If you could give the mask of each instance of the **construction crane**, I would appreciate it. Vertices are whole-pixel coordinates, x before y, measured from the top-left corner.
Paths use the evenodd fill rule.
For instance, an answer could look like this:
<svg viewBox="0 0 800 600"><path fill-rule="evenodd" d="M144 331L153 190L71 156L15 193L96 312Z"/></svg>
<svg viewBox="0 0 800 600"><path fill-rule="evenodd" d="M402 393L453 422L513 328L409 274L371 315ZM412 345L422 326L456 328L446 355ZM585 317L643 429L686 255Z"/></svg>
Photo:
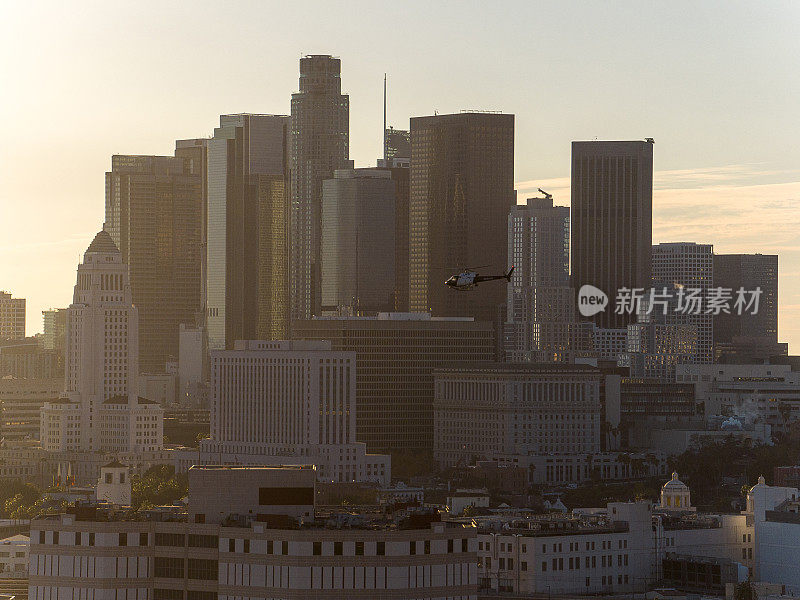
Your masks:
<svg viewBox="0 0 800 600"><path fill-rule="evenodd" d="M551 200L553 196L540 188L538 188L538 191L544 195L546 200Z"/></svg>

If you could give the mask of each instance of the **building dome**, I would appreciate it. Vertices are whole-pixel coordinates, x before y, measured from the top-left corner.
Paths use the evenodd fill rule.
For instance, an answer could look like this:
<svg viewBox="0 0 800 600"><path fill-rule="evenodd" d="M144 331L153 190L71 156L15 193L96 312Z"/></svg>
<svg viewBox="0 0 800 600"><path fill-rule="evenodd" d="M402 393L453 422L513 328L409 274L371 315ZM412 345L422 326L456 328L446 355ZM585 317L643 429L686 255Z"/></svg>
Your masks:
<svg viewBox="0 0 800 600"><path fill-rule="evenodd" d="M667 510L692 510L690 499L690 491L687 485L680 481L677 472L673 472L671 480L667 482L662 486L660 508Z"/></svg>

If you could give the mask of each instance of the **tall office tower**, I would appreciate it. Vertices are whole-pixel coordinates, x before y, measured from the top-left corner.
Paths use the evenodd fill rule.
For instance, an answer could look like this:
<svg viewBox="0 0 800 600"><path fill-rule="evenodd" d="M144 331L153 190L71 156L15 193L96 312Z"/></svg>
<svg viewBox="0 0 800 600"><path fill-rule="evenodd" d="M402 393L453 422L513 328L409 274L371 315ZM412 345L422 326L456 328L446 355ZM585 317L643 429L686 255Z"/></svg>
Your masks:
<svg viewBox="0 0 800 600"><path fill-rule="evenodd" d="M515 268L511 282L507 289L507 311L504 329L504 347L506 360L510 362L559 362L571 360L577 352L588 351L589 337L580 335L583 330L575 317L575 292L569 285L569 207L553 206L552 197L527 199L527 205L514 205L508 216L508 260Z"/></svg>
<svg viewBox="0 0 800 600"><path fill-rule="evenodd" d="M572 143L571 209L572 271L572 284L577 291L586 284L600 289L608 295L609 303L605 310L589 318L601 328L623 328L635 320L635 315L615 313L615 299L619 289L626 288L649 288L651 278L653 149L652 138L645 141L593 141Z"/></svg>
<svg viewBox="0 0 800 600"><path fill-rule="evenodd" d="M386 455L367 455L364 444L356 443L356 355L352 352L332 351L330 341L236 341L233 350L211 352L211 437L201 445L200 460L212 464L317 464L320 479L331 482L373 481L382 484L390 482L390 461Z"/></svg>
<svg viewBox="0 0 800 600"><path fill-rule="evenodd" d="M652 280L655 287L658 281L683 286L684 290L699 289L701 297L706 298L713 281L713 246L709 244L700 244L689 242L664 243L652 246ZM684 322L695 327L697 336L696 361L702 363L713 362L713 315L702 312L698 314L685 314Z"/></svg>
<svg viewBox="0 0 800 600"><path fill-rule="evenodd" d="M411 152L410 131L396 129L390 127L384 130L385 156L385 160L390 160L396 158L411 158Z"/></svg>
<svg viewBox="0 0 800 600"><path fill-rule="evenodd" d="M235 340L264 338L271 339L285 337L288 323L287 305L288 283L287 229L288 209L287 192L289 117L274 115L235 114L220 116L220 126L208 142L208 197L206 279L206 324L210 349L232 348Z"/></svg>
<svg viewBox="0 0 800 600"><path fill-rule="evenodd" d="M472 316L481 321L494 321L500 304L505 302L505 285L501 282L482 285L466 293L457 292L442 284L447 277L465 267L481 268L484 272L501 273L507 269L507 216L515 201L513 185L514 115L483 113L462 113L411 118L412 163L411 168L409 273L409 310L445 316Z"/></svg>
<svg viewBox="0 0 800 600"><path fill-rule="evenodd" d="M716 354L729 353L737 349L750 351L757 350L756 354L777 354L778 338L778 256L757 254L718 254L713 256L713 286L731 289L735 300L737 291L741 288L748 292L761 288L757 314L746 311L740 316L733 309L730 314L722 313L713 317L713 331Z"/></svg>
<svg viewBox="0 0 800 600"><path fill-rule="evenodd" d="M409 207L410 185L410 158L392 158L387 160L379 159L377 163L379 169L387 169L390 173L395 186L395 229L394 233L395 245L395 278L396 284L394 310L400 312L408 312L409 278Z"/></svg>
<svg viewBox="0 0 800 600"><path fill-rule="evenodd" d="M200 174L201 192L200 260L200 303L194 324L205 328L207 268L207 213L208 191L208 138L188 139L176 140L174 153L176 158L180 158L188 161L188 167L191 172Z"/></svg>
<svg viewBox="0 0 800 600"><path fill-rule="evenodd" d="M47 350L58 350L63 354L65 341L66 319L67 310L62 308L60 309L51 309L42 311L43 319L43 328L42 347Z"/></svg>
<svg viewBox="0 0 800 600"><path fill-rule="evenodd" d="M203 200L201 166L186 159L174 157L114 155L112 159L112 170L106 173L106 205L105 228L120 251L123 262L129 266L133 301L139 312L139 367L146 373L163 373L168 359L177 357L179 324L194 323L200 306L201 281L200 277Z"/></svg>
<svg viewBox="0 0 800 600"><path fill-rule="evenodd" d="M322 181L331 178L336 169L346 168L349 154L349 96L341 94L341 60L328 55L309 55L300 59L299 93L292 94L291 105L291 266L291 319L307 319L320 312L321 300L320 269L322 190Z"/></svg>
<svg viewBox="0 0 800 600"><path fill-rule="evenodd" d="M12 298L11 294L4 291L0 291L0 340L21 340L25 338L25 328L26 300L23 298Z"/></svg>
<svg viewBox="0 0 800 600"><path fill-rule="evenodd" d="M137 396L138 360L138 308L134 306L128 267L108 232L104 230L97 234L85 253L83 263L79 265L72 305L67 309L65 399L43 405L41 416L41 439L43 448L52 451L146 451L160 449L162 444L163 410L153 403Z"/></svg>
<svg viewBox="0 0 800 600"><path fill-rule="evenodd" d="M356 353L356 440L366 443L369 452L430 453L433 448L433 401L434 393L433 372L435 368L461 362L489 361L494 359L495 341L492 323L476 322L469 318L438 318L425 314L401 313L383 313L375 317L327 317L293 323L293 334L297 339L330 340L334 351L352 351Z"/></svg>
<svg viewBox="0 0 800 600"><path fill-rule="evenodd" d="M337 314L364 315L393 311L396 281L395 274L395 186L389 171L378 169L335 170L334 178L323 181L322 218L322 265L321 269L322 301L321 311Z"/></svg>

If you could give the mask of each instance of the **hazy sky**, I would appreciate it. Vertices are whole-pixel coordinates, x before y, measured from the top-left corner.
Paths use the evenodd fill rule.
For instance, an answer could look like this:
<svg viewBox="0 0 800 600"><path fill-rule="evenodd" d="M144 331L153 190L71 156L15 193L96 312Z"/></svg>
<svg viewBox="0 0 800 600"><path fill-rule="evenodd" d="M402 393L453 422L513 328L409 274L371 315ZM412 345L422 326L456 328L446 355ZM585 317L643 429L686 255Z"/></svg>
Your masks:
<svg viewBox="0 0 800 600"><path fill-rule="evenodd" d="M569 204L570 141L577 139L655 139L654 241L694 241L714 244L718 252L759 252L780 254L780 338L800 353L800 109L800 2L613 2L299 2L7 2L0 7L0 114L4 116L0 149L0 287L28 300L27 333L41 332L41 309L70 304L78 260L104 219L104 177L112 154L172 154L175 138L210 136L222 112L289 113L289 95L297 89L299 56L310 53L332 53L342 58L343 91L350 94L351 156L358 166L371 166L381 152L382 74L389 73L389 123L406 128L410 116L474 109L500 110L516 114L515 174L520 201L541 185L561 204Z"/></svg>

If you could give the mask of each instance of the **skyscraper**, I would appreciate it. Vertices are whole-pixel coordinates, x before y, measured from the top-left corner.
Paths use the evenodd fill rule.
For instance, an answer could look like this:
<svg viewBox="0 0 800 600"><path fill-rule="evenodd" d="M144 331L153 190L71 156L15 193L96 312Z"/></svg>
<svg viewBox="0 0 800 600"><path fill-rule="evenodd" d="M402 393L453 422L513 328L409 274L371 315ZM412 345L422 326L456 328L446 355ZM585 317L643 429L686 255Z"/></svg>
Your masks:
<svg viewBox="0 0 800 600"><path fill-rule="evenodd" d="M208 201L206 267L206 323L210 349L231 348L237 339L274 339L284 337L287 328L288 262L287 222L288 218L287 173L289 117L276 115L235 114L220 116L220 126L208 142Z"/></svg>
<svg viewBox="0 0 800 600"><path fill-rule="evenodd" d="M85 252L83 263L79 265L73 300L67 311L65 392L64 398L44 405L41 416L41 441L44 448L51 451L148 451L161 449L163 433L163 410L154 403L138 396L138 309L133 304L128 265L123 262L121 254L107 231L103 230L97 234Z"/></svg>
<svg viewBox="0 0 800 600"><path fill-rule="evenodd" d="M395 287L395 186L389 171L377 169L335 170L334 178L323 181L321 277L322 291L322 311L339 312L355 315L390 311L394 309Z"/></svg>
<svg viewBox="0 0 800 600"><path fill-rule="evenodd" d="M626 288L649 288L651 280L653 144L649 138L645 141L588 141L572 143L571 209L572 271L572 284L577 291L584 285L591 285L608 294L609 303L605 310L589 318L601 328L623 328L635 320L635 313L615 314L615 299L619 289Z"/></svg>
<svg viewBox="0 0 800 600"><path fill-rule="evenodd" d="M63 354L64 350L66 323L66 309L51 309L42 311L43 317L43 326L42 347L47 350L57 350Z"/></svg>
<svg viewBox="0 0 800 600"><path fill-rule="evenodd" d="M396 158L410 158L411 154L410 131L397 129L390 127L384 130L385 141L385 159L390 160Z"/></svg>
<svg viewBox="0 0 800 600"><path fill-rule="evenodd" d="M320 269L322 190L322 181L332 178L334 170L347 167L349 152L349 96L341 94L341 60L328 55L309 55L300 59L299 93L292 94L291 105L291 265L291 319L307 319L318 313L321 305Z"/></svg>
<svg viewBox="0 0 800 600"><path fill-rule="evenodd" d="M154 373L164 372L167 360L178 356L178 332L181 323L193 323L200 308L201 277L201 236L203 205L201 165L178 157L114 155L112 159L112 170L106 173L106 207L105 228L120 251L123 260L129 267L133 302L139 310L139 365L143 372Z"/></svg>
<svg viewBox="0 0 800 600"><path fill-rule="evenodd" d="M25 328L26 300L23 298L12 298L11 294L0 290L0 340L21 340L25 338Z"/></svg>
<svg viewBox="0 0 800 600"><path fill-rule="evenodd" d="M700 244L688 242L664 243L652 246L652 280L657 292L664 288L663 283L682 286L686 289L699 289L702 297L706 297L713 280L713 246L709 244ZM696 330L696 361L703 363L713 362L713 315L703 312L699 314L690 314L682 315L681 323L694 326Z"/></svg>
<svg viewBox="0 0 800 600"><path fill-rule="evenodd" d="M394 234L395 244L394 252L395 256L395 293L394 310L398 312L408 312L409 280L409 207L410 185L410 158L393 158L388 160L378 159L378 169L388 169L395 187L395 230Z"/></svg>
<svg viewBox="0 0 800 600"><path fill-rule="evenodd" d="M504 283L484 284L466 293L456 292L443 284L447 277L468 266L498 273L507 270L507 215L515 199L513 185L514 115L491 113L461 113L411 118L412 159L410 196L409 289L410 310L445 316L472 316L479 320L494 321L499 305L506 301Z"/></svg>
<svg viewBox="0 0 800 600"><path fill-rule="evenodd" d="M580 348L581 330L575 316L575 294L569 283L569 207L553 205L552 197L529 198L526 205L513 205L508 216L508 261L515 267L507 293L507 305L504 341L506 360L513 362L538 362L569 361ZM590 340L585 336L586 351Z"/></svg>
<svg viewBox="0 0 800 600"><path fill-rule="evenodd" d="M778 256L757 254L718 254L713 256L713 286L731 289L735 299L737 290L741 288L748 292L761 288L757 314L751 314L750 310L739 316L733 309L729 315L724 313L714 316L713 325L714 342L718 352L727 350L735 344L747 343L768 346L778 344Z"/></svg>

